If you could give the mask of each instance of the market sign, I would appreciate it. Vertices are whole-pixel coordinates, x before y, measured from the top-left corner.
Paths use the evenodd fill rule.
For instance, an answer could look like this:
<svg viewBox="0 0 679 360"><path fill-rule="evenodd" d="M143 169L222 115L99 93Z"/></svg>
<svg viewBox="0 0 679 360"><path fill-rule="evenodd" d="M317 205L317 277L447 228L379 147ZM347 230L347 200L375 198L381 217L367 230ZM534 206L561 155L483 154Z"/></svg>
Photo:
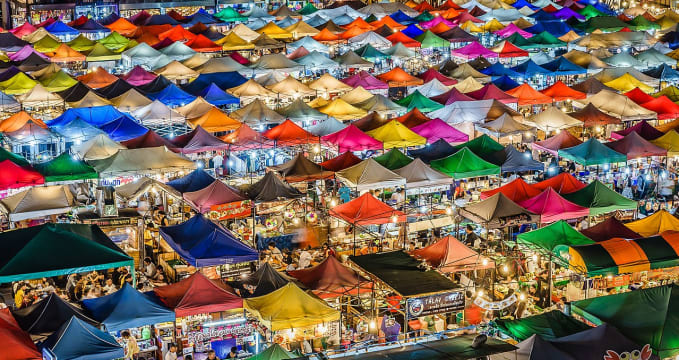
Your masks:
<svg viewBox="0 0 679 360"><path fill-rule="evenodd" d="M244 201L240 201L223 204L215 205L211 206L209 214L211 219L216 220L222 220L240 218L247 217L251 215L252 203L249 199Z"/></svg>
<svg viewBox="0 0 679 360"><path fill-rule="evenodd" d="M83 219L82 222L86 224L90 224L97 225L101 227L112 226L137 226L138 219L134 218L126 217L120 217L116 218L109 218L87 219Z"/></svg>
<svg viewBox="0 0 679 360"><path fill-rule="evenodd" d="M249 322L245 322L241 324L227 325L215 327L203 327L197 331L189 331L186 336L189 343L198 344L209 341L235 338L238 345L239 344L243 344L244 338L251 335L255 331L255 327Z"/></svg>
<svg viewBox="0 0 679 360"><path fill-rule="evenodd" d="M430 315L464 310L465 306L465 297L463 291L457 291L440 294L417 298L408 299L407 312L408 318L413 318Z"/></svg>

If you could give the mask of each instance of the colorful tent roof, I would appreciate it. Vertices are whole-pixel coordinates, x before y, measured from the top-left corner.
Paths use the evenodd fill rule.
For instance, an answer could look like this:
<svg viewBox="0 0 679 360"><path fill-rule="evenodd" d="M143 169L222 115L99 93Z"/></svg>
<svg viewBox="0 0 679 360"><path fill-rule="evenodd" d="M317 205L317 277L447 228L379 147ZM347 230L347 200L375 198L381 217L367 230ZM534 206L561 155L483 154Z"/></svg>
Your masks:
<svg viewBox="0 0 679 360"><path fill-rule="evenodd" d="M333 172L324 169L319 165L306 158L303 154L299 153L290 160L282 164L269 167L272 170L278 173L284 177L286 181L291 182L310 181L330 178L333 176Z"/></svg>
<svg viewBox="0 0 679 360"><path fill-rule="evenodd" d="M482 192L480 195L480 199L485 199L499 192L503 193L507 197L512 200L516 202L520 202L536 196L540 194L542 191L526 183L523 179L520 177L498 188Z"/></svg>
<svg viewBox="0 0 679 360"><path fill-rule="evenodd" d="M643 138L636 132L631 132L622 139L606 143L605 145L618 152L626 155L628 160L641 157L656 156L666 156L668 151L649 142Z"/></svg>
<svg viewBox="0 0 679 360"><path fill-rule="evenodd" d="M437 118L416 126L410 128L413 132L427 139L427 143L430 144L442 139L450 143L462 143L468 141L469 137L468 135L460 131L441 120Z"/></svg>
<svg viewBox="0 0 679 360"><path fill-rule="evenodd" d="M360 191L378 188L400 186L405 185L405 179L382 165L373 158L368 158L360 163L335 173L336 178L346 184L350 187L355 188Z"/></svg>
<svg viewBox="0 0 679 360"><path fill-rule="evenodd" d="M322 140L337 146L340 153L348 151L379 150L383 148L383 144L365 133L352 124L341 130L331 134L323 136Z"/></svg>
<svg viewBox="0 0 679 360"><path fill-rule="evenodd" d="M565 194L564 198L579 205L590 208L590 215L593 216L617 210L627 210L636 208L636 201L631 200L624 197L597 180L581 189L572 193Z"/></svg>
<svg viewBox="0 0 679 360"><path fill-rule="evenodd" d="M165 305L174 310L177 317L183 317L193 315L224 311L243 307L243 300L233 293L231 288L220 280L211 280L206 277L201 272L197 272L189 277L173 284L154 288L155 293ZM206 293L211 295L206 297Z"/></svg>
<svg viewBox="0 0 679 360"><path fill-rule="evenodd" d="M455 238L451 236L447 236L426 247L414 251L410 254L418 259L422 259L433 267L437 268L444 273L449 273L461 271L470 271L493 268L495 264L493 261L471 249Z"/></svg>
<svg viewBox="0 0 679 360"><path fill-rule="evenodd" d="M504 226L505 219L518 217L525 218L527 223L536 222L537 216L531 212L523 208L501 193L498 193L486 199L466 206L459 209L460 215L479 224L483 224L489 228L496 228Z"/></svg>
<svg viewBox="0 0 679 360"><path fill-rule="evenodd" d="M379 156L373 157L373 159L381 165L390 170L395 170L403 167L411 163L413 159L404 154L396 148L392 148L392 149Z"/></svg>
<svg viewBox="0 0 679 360"><path fill-rule="evenodd" d="M304 195L296 189L279 179L274 172L267 172L264 177L257 182L251 185L246 191L249 198L256 201L260 201L264 202L269 201L275 201L281 199L290 199L303 197Z"/></svg>
<svg viewBox="0 0 679 360"><path fill-rule="evenodd" d="M586 229L581 230L581 233L596 242L600 242L614 238L619 238L634 239L642 237L642 236L632 230L616 218L612 216L599 223Z"/></svg>
<svg viewBox="0 0 679 360"><path fill-rule="evenodd" d="M582 141L575 137L568 131L560 131L555 135L551 137L541 141L537 141L532 144L533 149L548 152L556 156L559 150L573 147L582 144Z"/></svg>
<svg viewBox="0 0 679 360"><path fill-rule="evenodd" d="M215 206L236 202L243 201L247 199L240 191L218 180L214 180L211 184L198 190L183 193L183 198L193 207L203 214L213 210Z"/></svg>
<svg viewBox="0 0 679 360"><path fill-rule="evenodd" d="M671 214L665 210L660 210L652 215L629 223L626 223L625 226L634 232L644 237L648 237L664 233L666 231L679 231L679 220Z"/></svg>
<svg viewBox="0 0 679 360"><path fill-rule="evenodd" d="M646 121L641 121L635 125L623 130L617 131L611 133L611 138L616 139L621 139L633 132L637 133L643 138L650 141L654 140L664 135L663 133L652 126Z"/></svg>
<svg viewBox="0 0 679 360"><path fill-rule="evenodd" d="M380 201L368 192L355 199L343 204L335 206L329 210L329 215L342 219L347 222L354 225L370 225L383 224L393 222L394 217L401 220L405 218L405 214Z"/></svg>
<svg viewBox="0 0 679 360"><path fill-rule="evenodd" d="M329 256L322 262L310 268L290 271L289 275L297 279L307 287L312 290L322 298L341 295L352 291L359 287L360 282L364 283L363 287L370 286L369 280L361 276L354 270L344 265L334 256Z"/></svg>
<svg viewBox="0 0 679 360"><path fill-rule="evenodd" d="M5 159L0 162L0 174L2 174L2 178L0 181L0 189L6 190L9 189L14 189L43 184L46 181L42 174L34 170L27 164L23 166L18 165L10 159Z"/></svg>
<svg viewBox="0 0 679 360"><path fill-rule="evenodd" d="M590 138L589 140L579 145L569 148L558 150L558 154L559 156L575 162L584 166L604 164L620 162L626 162L627 158L625 155L611 149L594 138Z"/></svg>
<svg viewBox="0 0 679 360"><path fill-rule="evenodd" d="M558 310L553 310L541 314L513 320L501 319L497 319L495 323L501 331L518 341L523 341L535 336L545 340L555 339L578 333L591 328L588 325L569 316Z"/></svg>
<svg viewBox="0 0 679 360"><path fill-rule="evenodd" d="M333 158L327 160L319 164L321 166L325 169L336 172L340 171L357 164L361 162L362 160L354 155L353 152L347 151Z"/></svg>
<svg viewBox="0 0 679 360"><path fill-rule="evenodd" d="M68 153L64 153L49 161L42 163L38 163L34 165L37 171L44 176L44 181L49 182L65 181L89 179L95 179L99 177L96 171L82 160L68 154Z"/></svg>
<svg viewBox="0 0 679 360"><path fill-rule="evenodd" d="M586 185L578 180L572 175L568 173L563 173L532 185L532 187L542 191L547 188L550 187L560 194L567 194L575 192L585 187Z"/></svg>
<svg viewBox="0 0 679 360"><path fill-rule="evenodd" d="M524 200L517 204L539 215L541 223L549 223L560 220L572 219L589 215L589 209L578 205L566 200L551 188L547 188L546 190L532 198Z"/></svg>
<svg viewBox="0 0 679 360"><path fill-rule="evenodd" d="M431 167L457 179L491 175L495 175L500 173L500 167L485 161L472 152L469 148L462 148L454 154L442 159L435 160L431 162Z"/></svg>
<svg viewBox="0 0 679 360"><path fill-rule="evenodd" d="M376 129L367 132L367 134L380 141L383 142L385 149L396 147L406 147L426 144L427 140L423 137L415 133L406 127L402 123L393 120L383 125Z"/></svg>
<svg viewBox="0 0 679 360"><path fill-rule="evenodd" d="M94 326L84 322L76 317L71 317L60 329L45 340L40 346L47 349L56 357L63 359L82 359L103 360L124 357L124 352L123 348L112 335L101 330Z"/></svg>

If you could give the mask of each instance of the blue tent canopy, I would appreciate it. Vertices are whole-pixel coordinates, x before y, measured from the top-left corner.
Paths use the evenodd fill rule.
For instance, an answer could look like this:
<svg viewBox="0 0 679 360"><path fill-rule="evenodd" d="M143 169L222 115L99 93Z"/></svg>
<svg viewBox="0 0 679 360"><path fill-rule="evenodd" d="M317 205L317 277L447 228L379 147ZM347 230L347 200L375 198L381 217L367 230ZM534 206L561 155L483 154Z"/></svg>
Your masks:
<svg viewBox="0 0 679 360"><path fill-rule="evenodd" d="M414 39L416 37L424 33L425 32L414 24L412 24L400 32L409 37Z"/></svg>
<svg viewBox="0 0 679 360"><path fill-rule="evenodd" d="M394 21L395 21L403 25L410 25L418 22L416 20L403 12L403 11L399 10L389 15Z"/></svg>
<svg viewBox="0 0 679 360"><path fill-rule="evenodd" d="M128 115L124 115L102 126L98 127L103 131L113 140L119 142L129 140L140 136L148 132L147 128L139 124Z"/></svg>
<svg viewBox="0 0 679 360"><path fill-rule="evenodd" d="M442 139L440 139L435 142L420 149L408 151L409 156L418 158L427 164L434 160L441 159L449 156L455 153L457 150L447 142Z"/></svg>
<svg viewBox="0 0 679 360"><path fill-rule="evenodd" d="M164 14L158 14L156 15L152 15L147 21L145 25L147 26L154 25L162 25L169 24L174 26L180 24L177 21L168 15Z"/></svg>
<svg viewBox="0 0 679 360"><path fill-rule="evenodd" d="M155 93L151 93L147 95L150 99L160 101L165 104L171 107L183 106L195 100L195 96L192 95L179 88L175 84L171 84L159 92Z"/></svg>
<svg viewBox="0 0 679 360"><path fill-rule="evenodd" d="M209 103L216 106L219 106L231 104L239 104L240 100L237 98L227 93L221 89L215 84L211 83L208 87L203 90L199 95L205 99Z"/></svg>
<svg viewBox="0 0 679 360"><path fill-rule="evenodd" d="M549 21L560 21L560 19L553 15L541 9L534 13L528 16L533 19L537 21L537 23Z"/></svg>
<svg viewBox="0 0 679 360"><path fill-rule="evenodd" d="M495 77L507 76L515 78L519 78L523 77L523 74L515 71L506 67L502 64L498 62L493 64L486 68L479 70L481 73Z"/></svg>
<svg viewBox="0 0 679 360"><path fill-rule="evenodd" d="M107 360L120 358L124 358L124 351L121 345L117 342L113 336L100 330L93 326L84 322L76 317L72 317L69 321L62 326L59 330L48 337L41 345L42 348L52 353L58 359L87 360Z"/></svg>
<svg viewBox="0 0 679 360"><path fill-rule="evenodd" d="M532 77L539 74L546 75L551 73L551 71L544 68L534 62L534 61L530 59L510 69L516 72L523 74L524 77Z"/></svg>
<svg viewBox="0 0 679 360"><path fill-rule="evenodd" d="M664 63L656 67L642 72L647 75L660 80L660 81L675 80L679 79L679 72L668 65Z"/></svg>
<svg viewBox="0 0 679 360"><path fill-rule="evenodd" d="M79 31L71 27L59 20L45 27L45 29L50 33L58 36L61 35L70 35L75 36L79 35Z"/></svg>
<svg viewBox="0 0 679 360"><path fill-rule="evenodd" d="M667 43L670 48L674 50L675 49L679 48L679 32L677 31L670 31L663 35L660 39L661 42Z"/></svg>
<svg viewBox="0 0 679 360"><path fill-rule="evenodd" d="M181 193L197 191L202 189L208 186L213 183L215 179L202 169L196 169L187 175L183 177L167 182L166 185L170 186Z"/></svg>
<svg viewBox="0 0 679 360"><path fill-rule="evenodd" d="M87 299L83 300L84 307L92 314L93 318L105 325L107 330L111 332L119 331L124 329L133 328L165 322L175 321L175 315L174 311L164 306L138 291L128 284L125 284L122 289L109 295L93 299Z"/></svg>
<svg viewBox="0 0 679 360"><path fill-rule="evenodd" d="M183 87L183 90L191 94L198 95L206 88L212 84L216 85L223 90L235 87L244 83L248 80L238 72L235 71L231 72L221 72L206 74L200 74L197 78L187 85Z"/></svg>
<svg viewBox="0 0 679 360"><path fill-rule="evenodd" d="M77 140L84 141L93 137L100 134L104 133L103 131L94 126L89 124L82 119L78 117L67 123L63 124L59 124L55 126L51 126L50 128L65 138L71 140Z"/></svg>
<svg viewBox="0 0 679 360"><path fill-rule="evenodd" d="M555 75L569 75L586 74L587 70L574 63L563 57L558 57L558 58L542 65L542 67L550 71Z"/></svg>
<svg viewBox="0 0 679 360"><path fill-rule="evenodd" d="M536 10L540 8L538 7L537 7L525 0L517 0L511 5L515 8L518 9L524 8L522 7L527 7L533 10Z"/></svg>
<svg viewBox="0 0 679 360"><path fill-rule="evenodd" d="M300 47L303 47L310 52L315 51L326 53L329 53L329 48L325 45L308 36L305 36L299 40L289 44L287 44L287 48L289 52L292 52Z"/></svg>
<svg viewBox="0 0 679 360"><path fill-rule="evenodd" d="M538 34L545 31L550 34L556 37L559 37L569 32L574 29L570 27L567 23L560 21L548 21L542 22L536 24L524 30L534 34Z"/></svg>
<svg viewBox="0 0 679 360"><path fill-rule="evenodd" d="M125 115L114 107L110 105L103 106L78 108L69 108L58 117L46 122L51 127L64 125L72 121L77 118L79 118L91 125L98 127L111 122Z"/></svg>
<svg viewBox="0 0 679 360"><path fill-rule="evenodd" d="M504 75L500 77L492 80L492 83L503 91L507 91L515 88L519 86L520 84L511 78L505 75Z"/></svg>
<svg viewBox="0 0 679 360"><path fill-rule="evenodd" d="M220 22L212 16L206 13L202 7L201 9L192 15L191 15L189 20L186 24L187 26L191 26L196 24L200 22L201 23L207 25L214 24Z"/></svg>
<svg viewBox="0 0 679 360"><path fill-rule="evenodd" d="M182 224L160 228L159 232L163 238L179 255L195 267L204 266L211 266L225 264L232 264L258 260L258 252L243 243L227 230L201 215L197 215Z"/></svg>

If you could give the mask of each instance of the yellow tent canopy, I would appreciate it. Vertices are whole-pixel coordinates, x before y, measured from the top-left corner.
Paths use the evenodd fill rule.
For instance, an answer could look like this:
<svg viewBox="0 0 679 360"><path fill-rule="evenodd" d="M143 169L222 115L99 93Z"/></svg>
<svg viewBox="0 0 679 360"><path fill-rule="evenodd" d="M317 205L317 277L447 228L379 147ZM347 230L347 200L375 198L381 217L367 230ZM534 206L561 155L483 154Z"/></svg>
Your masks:
<svg viewBox="0 0 679 360"><path fill-rule="evenodd" d="M37 85L36 81L30 78L25 74L23 72L19 72L14 76L7 80L0 82L0 89L4 92L9 95L25 94L32 89Z"/></svg>
<svg viewBox="0 0 679 360"><path fill-rule="evenodd" d="M195 100L188 104L174 109L188 119L195 119L205 114L211 110L215 107L202 98L203 97L198 96Z"/></svg>
<svg viewBox="0 0 679 360"><path fill-rule="evenodd" d="M662 136L654 140L650 141L653 144L667 150L668 152L668 156L679 156L679 133L671 128L669 131Z"/></svg>
<svg viewBox="0 0 679 360"><path fill-rule="evenodd" d="M225 51L245 50L250 49L254 49L254 45L240 37L236 32L233 31L228 34L219 40L215 41L216 44L221 45Z"/></svg>
<svg viewBox="0 0 679 360"><path fill-rule="evenodd" d="M352 90L353 88L337 79L328 73L325 73L319 78L310 83L309 86L310 88L318 91L322 94L338 93Z"/></svg>
<svg viewBox="0 0 679 360"><path fill-rule="evenodd" d="M258 33L249 28L245 25L241 23L237 25L227 34L234 33L246 41L250 42L256 39L260 36L260 33Z"/></svg>
<svg viewBox="0 0 679 360"><path fill-rule="evenodd" d="M604 83L604 85L623 92L628 92L638 87L638 88L646 93L651 93L656 92L654 88L645 84L634 77L628 73L626 73L621 76L615 79L608 82Z"/></svg>
<svg viewBox="0 0 679 360"><path fill-rule="evenodd" d="M492 32L504 29L506 27L496 19L494 18L482 25L482 29L486 32Z"/></svg>
<svg viewBox="0 0 679 360"><path fill-rule="evenodd" d="M470 76L461 81L454 85L452 87L463 93L466 93L478 90L484 87L483 86L479 81Z"/></svg>
<svg viewBox="0 0 679 360"><path fill-rule="evenodd" d="M356 107L348 103L340 98L338 98L325 105L318 108L318 111L327 115L335 118L339 121L356 119L366 115L368 113L364 110Z"/></svg>
<svg viewBox="0 0 679 360"><path fill-rule="evenodd" d="M192 119L188 121L193 128L200 126L208 132L217 132L234 130L243 125L238 121L233 119L218 109L213 107L213 108L198 118Z"/></svg>
<svg viewBox="0 0 679 360"><path fill-rule="evenodd" d="M403 148L413 146L426 145L427 139L417 134L409 129L404 125L396 120L393 120L375 129L367 132L367 134L378 140L384 142L384 149L395 148Z"/></svg>
<svg viewBox="0 0 679 360"><path fill-rule="evenodd" d="M265 34L273 39L290 39L294 36L271 21L263 27L254 31L260 34Z"/></svg>
<svg viewBox="0 0 679 360"><path fill-rule="evenodd" d="M306 327L329 322L339 320L340 316L340 312L332 308L322 301L308 294L292 283L289 283L284 286L266 295L244 299L244 308L256 316L262 324L272 331Z"/></svg>
<svg viewBox="0 0 679 360"><path fill-rule="evenodd" d="M68 102L69 106L73 108L94 107L100 106L111 105L110 101L98 95L92 91L88 91L84 97L78 101L74 102Z"/></svg>
<svg viewBox="0 0 679 360"><path fill-rule="evenodd" d="M476 33L480 33L484 31L482 28L476 25L470 20L469 20L459 26L461 27L460 28L468 32Z"/></svg>
<svg viewBox="0 0 679 360"><path fill-rule="evenodd" d="M636 221L625 224L628 228L644 237L654 236L669 230L675 231L679 230L679 220L667 211L662 210L650 216Z"/></svg>
<svg viewBox="0 0 679 360"><path fill-rule="evenodd" d="M298 21L298 22L285 28L284 30L290 33L297 39L307 36L314 36L321 32L303 21Z"/></svg>

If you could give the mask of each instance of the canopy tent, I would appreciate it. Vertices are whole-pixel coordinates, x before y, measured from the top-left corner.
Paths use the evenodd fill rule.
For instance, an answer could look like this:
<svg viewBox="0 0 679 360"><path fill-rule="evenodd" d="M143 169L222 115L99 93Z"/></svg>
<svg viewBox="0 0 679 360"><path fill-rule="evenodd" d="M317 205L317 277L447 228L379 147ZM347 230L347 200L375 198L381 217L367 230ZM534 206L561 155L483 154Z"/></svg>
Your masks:
<svg viewBox="0 0 679 360"><path fill-rule="evenodd" d="M146 295L141 293L128 284L124 284L120 290L108 295L93 299L83 299L83 305L93 316L93 318L105 325L107 331L112 332L165 322L174 321L175 317L174 312L157 303Z"/></svg>
<svg viewBox="0 0 679 360"><path fill-rule="evenodd" d="M373 225L391 223L394 219L401 221L405 219L405 214L380 201L368 192L359 197L348 202L334 207L329 210L329 215L343 220L353 225Z"/></svg>
<svg viewBox="0 0 679 360"><path fill-rule="evenodd" d="M193 153L211 151L215 151L227 149L229 145L208 132L200 126L197 126L193 131L171 139L171 143L178 148L180 153Z"/></svg>
<svg viewBox="0 0 679 360"><path fill-rule="evenodd" d="M479 202L471 204L459 209L459 214L464 217L488 228L496 228L505 226L505 222L509 219L517 219L527 223L536 222L538 216L523 208L500 192Z"/></svg>
<svg viewBox="0 0 679 360"><path fill-rule="evenodd" d="M61 325L65 323L72 317L77 317L84 321L94 325L98 325L98 323L83 313L82 309L62 299L55 292L50 292L47 296L37 301L30 306L14 310L12 313L15 320L22 330L27 332L34 340L44 340L44 338L57 331Z"/></svg>
<svg viewBox="0 0 679 360"><path fill-rule="evenodd" d="M568 201L563 198L553 188L548 188L541 193L529 199L523 200L517 204L532 212L540 215L540 223L549 223L561 220L572 219L580 217L584 217L589 215L589 209L578 205Z"/></svg>
<svg viewBox="0 0 679 360"><path fill-rule="evenodd" d="M392 148L392 149L379 156L373 157L373 159L381 165L390 170L395 170L403 167L407 165L414 160L408 156L404 154L397 148Z"/></svg>
<svg viewBox="0 0 679 360"><path fill-rule="evenodd" d="M656 112L659 120L674 119L679 117L679 105L673 102L665 96L660 96L647 102L641 104L641 106L652 111Z"/></svg>
<svg viewBox="0 0 679 360"><path fill-rule="evenodd" d="M307 128L307 130L314 135L323 137L337 132L347 127L348 126L334 118L328 118L315 124Z"/></svg>
<svg viewBox="0 0 679 360"><path fill-rule="evenodd" d="M114 141L104 134L100 134L95 136L91 139L78 145L71 146L73 151L80 158L89 161L102 159L110 157L116 153L119 149L125 149L125 147Z"/></svg>
<svg viewBox="0 0 679 360"><path fill-rule="evenodd" d="M160 233L164 240L181 256L193 266L200 267L228 264L233 264L258 260L258 252L244 244L229 231L201 215L197 215L185 222L177 225L160 228Z"/></svg>
<svg viewBox="0 0 679 360"><path fill-rule="evenodd" d="M581 230L581 233L596 242L600 242L614 238L621 238L632 239L641 238L642 236L632 230L614 217L608 217L606 220L586 229Z"/></svg>
<svg viewBox="0 0 679 360"><path fill-rule="evenodd" d="M633 120L652 119L657 118L657 114L638 105L625 96L609 90L604 89L599 91L594 95L585 99L573 101L575 103L584 106L590 103L597 107L599 109L609 114L627 121ZM574 88L580 91L587 92L575 87Z"/></svg>
<svg viewBox="0 0 679 360"><path fill-rule="evenodd" d="M145 134L134 138L120 143L128 149L152 148L164 146L173 151L175 151L174 145L168 140L162 137L152 130L148 130Z"/></svg>
<svg viewBox="0 0 679 360"><path fill-rule="evenodd" d="M457 179L475 177L500 174L500 167L484 160L474 153L468 148L464 147L455 153L445 158L431 161L432 168L440 171L452 177Z"/></svg>
<svg viewBox="0 0 679 360"><path fill-rule="evenodd" d="M247 298L244 302L244 307L258 318L260 322L273 331L292 328L308 326L338 320L340 315L340 312L330 307L322 301L307 294L293 283L288 283L283 287L263 296ZM283 305L292 303L298 304L298 306L292 307Z"/></svg>
<svg viewBox="0 0 679 360"><path fill-rule="evenodd" d="M574 147L583 143L577 138L568 131L560 131L555 135L551 137L541 141L537 141L531 144L533 149L534 150L545 151L550 153L553 155L557 155L559 150Z"/></svg>
<svg viewBox="0 0 679 360"><path fill-rule="evenodd" d="M3 198L0 202L0 210L9 215L9 221L17 221L42 216L65 213L71 210L75 204L73 196L67 186L46 186L44 187L32 187L19 193Z"/></svg>
<svg viewBox="0 0 679 360"><path fill-rule="evenodd" d="M282 164L269 167L269 169L277 172L284 177L286 181L290 182L311 181L330 178L333 178L333 172L325 170L319 165L310 160L301 153L299 153L290 160Z"/></svg>
<svg viewBox="0 0 679 360"><path fill-rule="evenodd" d="M574 176L569 173L563 173L548 179L547 179L532 185L532 187L541 190L541 191L549 187L553 188L557 192L560 194L569 194L577 191L585 187L586 185L579 181Z"/></svg>
<svg viewBox="0 0 679 360"><path fill-rule="evenodd" d="M413 92L409 95L403 98L395 101L396 103L403 106L407 108L408 111L412 110L416 108L423 112L429 112L436 111L444 106L430 99L432 95L430 94L426 96L421 93L418 89ZM433 96L442 94L440 92L436 91ZM426 86L435 82L433 81L423 86Z"/></svg>
<svg viewBox="0 0 679 360"><path fill-rule="evenodd" d="M214 178L203 170L201 169L197 169L180 178L175 179L171 181L167 182L167 185L181 193L190 192L194 192L205 188L214 182L216 178Z"/></svg>
<svg viewBox="0 0 679 360"><path fill-rule="evenodd" d="M336 178L350 187L355 188L360 192L361 191L379 188L392 187L405 185L406 179L386 168L372 158L368 158L360 163L335 173Z"/></svg>
<svg viewBox="0 0 679 360"><path fill-rule="evenodd" d="M553 310L541 314L513 320L505 319L499 319L495 320L495 325L504 333L510 336L517 341L523 341L533 336L537 336L544 340L551 340L582 332L591 328L590 326L569 316L558 310Z"/></svg>
<svg viewBox="0 0 679 360"><path fill-rule="evenodd" d="M668 156L675 156L679 155L679 134L675 129L671 129L662 136L656 139L651 141L651 143L666 150Z"/></svg>
<svg viewBox="0 0 679 360"><path fill-rule="evenodd" d="M138 173L174 170L183 170L195 168L196 164L190 160L180 155L174 153L165 147L161 146L159 147L132 149L121 149L113 155L108 158L91 161L91 164L99 174L126 173Z"/></svg>
<svg viewBox="0 0 679 360"><path fill-rule="evenodd" d="M200 314L224 311L243 307L243 300L233 293L231 288L220 280L212 280L207 278L201 272L197 272L192 275L176 283L169 285L154 288L155 295L168 307L174 310L176 317L183 317ZM205 294L211 294L206 297Z"/></svg>
<svg viewBox="0 0 679 360"><path fill-rule="evenodd" d="M631 210L636 208L637 202L624 197L597 180L596 180L578 191L563 195L565 199L580 205L590 208L590 215L593 216L617 210Z"/></svg>
<svg viewBox="0 0 679 360"><path fill-rule="evenodd" d="M240 279L230 282L231 285L242 290L246 297L259 297L270 293L283 287L291 282L303 286L301 283L297 283L294 278L288 276L278 271L268 263L264 263L255 272L248 274ZM255 290L253 291L246 290L245 285L249 285Z"/></svg>
<svg viewBox="0 0 679 360"><path fill-rule="evenodd" d="M648 237L664 233L666 231L679 231L679 220L671 214L665 210L660 210L652 215L629 223L626 223L625 226L634 232L644 237Z"/></svg>
<svg viewBox="0 0 679 360"><path fill-rule="evenodd" d="M254 360L284 360L298 358L297 354L292 353L285 349L281 345L274 343L263 351L249 358L249 359ZM313 6L313 3L307 3L307 7L309 5Z"/></svg>
<svg viewBox="0 0 679 360"><path fill-rule="evenodd" d="M82 160L75 158L67 153L64 153L49 161L36 164L34 166L36 170L45 177L44 181L49 182L66 181L90 179L94 179L98 178L97 172L89 165Z"/></svg>
<svg viewBox="0 0 679 360"><path fill-rule="evenodd" d="M442 139L450 143L462 143L468 141L469 137L468 135L456 129L440 119L437 118L411 128L413 132L427 139L427 144L432 144Z"/></svg>
<svg viewBox="0 0 679 360"><path fill-rule="evenodd" d="M219 180L214 180L211 184L201 189L195 191L183 193L183 198L195 209L204 214L214 210L214 208L219 205L243 201L247 199L240 191L226 184Z"/></svg>
<svg viewBox="0 0 679 360"><path fill-rule="evenodd" d="M627 156L612 149L603 144L594 138L591 138L583 143L569 148L558 150L558 154L559 156L585 166L615 163L627 161Z"/></svg>
<svg viewBox="0 0 679 360"><path fill-rule="evenodd" d="M455 182L451 177L450 177L431 168L419 159L415 159L408 164L400 168L393 170L396 174L400 175L406 179L406 187L409 189L419 189L415 191L420 191L421 189L432 188L440 189L442 187L447 187Z"/></svg>
<svg viewBox="0 0 679 360"><path fill-rule="evenodd" d="M340 171L357 164L361 162L362 160L354 155L353 152L347 151L333 158L327 160L319 164L324 168L335 172Z"/></svg>
<svg viewBox="0 0 679 360"><path fill-rule="evenodd" d="M124 349L111 334L105 332L83 321L76 317L71 317L60 329L45 340L41 345L45 351L60 359L73 359L104 360L124 357Z"/></svg>
<svg viewBox="0 0 679 360"><path fill-rule="evenodd" d="M665 134L655 128L645 121L641 121L635 125L627 128L623 130L617 131L611 133L611 138L618 140L623 138L630 134L630 133L635 132L639 134L641 138L650 141L654 140Z"/></svg>
<svg viewBox="0 0 679 360"><path fill-rule="evenodd" d="M289 275L295 278L322 298L334 297L343 294L360 292L361 287L366 288L371 287L368 280L363 277L356 271L344 265L335 256L329 256L320 263L310 268L289 271ZM363 282L363 287L359 284Z"/></svg>
<svg viewBox="0 0 679 360"><path fill-rule="evenodd" d="M482 135L467 142L454 146L457 149L467 148L477 155L483 158L488 155L504 149L504 146L503 146L488 136L486 135Z"/></svg>
<svg viewBox="0 0 679 360"><path fill-rule="evenodd" d="M565 221L561 220L537 230L535 230L519 234L516 241L521 244L526 245L549 256L556 256L557 259L562 260L567 263L567 258L564 251L570 246L592 244L595 242L578 232Z"/></svg>
<svg viewBox="0 0 679 360"><path fill-rule="evenodd" d="M2 179L0 179L0 189L6 190L9 189L15 189L43 184L46 181L42 174L32 169L28 164L21 166L18 165L8 158L0 162L0 174L2 174Z"/></svg>
<svg viewBox="0 0 679 360"><path fill-rule="evenodd" d="M5 350L3 356L3 360L37 360L42 359L42 355L38 350L28 334L22 329L21 329L8 308L0 310L0 332L2 335L2 341L0 344Z"/></svg>
<svg viewBox="0 0 679 360"><path fill-rule="evenodd" d="M628 160L642 157L659 156L666 156L668 151L649 142L643 138L636 132L631 132L622 139L606 143L605 145L618 152L626 155Z"/></svg>
<svg viewBox="0 0 679 360"><path fill-rule="evenodd" d="M544 171L544 164L541 162L533 159L530 152L522 152L518 150L512 145L507 145L504 149L488 155L483 158L485 160L496 165L501 166L502 173L506 173L511 172L513 173L535 171Z"/></svg>
<svg viewBox="0 0 679 360"><path fill-rule="evenodd" d="M383 142L384 149L389 149L394 147L403 148L413 146L424 145L428 141L423 137L413 132L398 121L393 120L375 129L366 133L379 141Z"/></svg>
<svg viewBox="0 0 679 360"><path fill-rule="evenodd" d="M498 139L505 136L510 136L510 141L513 142L513 135L517 135L517 137L522 138L524 134L531 134L535 132L535 128L517 121L506 113L496 119L481 125L479 130L489 134L496 135Z"/></svg>
<svg viewBox="0 0 679 360"><path fill-rule="evenodd" d="M69 224L47 224L3 233L0 237L5 245L0 260L0 281L7 282L70 274L79 271L92 271L132 265L132 259L119 248L95 225ZM38 200L43 200L40 206L45 207L50 205L47 199L42 199L37 196L23 199L27 203ZM6 206L16 199L19 194L2 199L2 203ZM36 256L46 260L37 265L32 259ZM21 204L21 206L30 206L30 204ZM36 190L41 188L34 188L30 190Z"/></svg>
<svg viewBox="0 0 679 360"><path fill-rule="evenodd" d="M481 199L485 199L497 193L501 193L510 199L518 203L519 202L532 198L540 194L541 190L537 189L525 182L522 178L518 177L518 178L498 188L481 192L480 197Z"/></svg>
<svg viewBox="0 0 679 360"><path fill-rule="evenodd" d="M583 122L585 127L604 126L611 124L620 124L621 120L618 118L607 114L603 112L598 109L594 105L590 103L583 108L575 112L567 114L570 116L579 120Z"/></svg>
<svg viewBox="0 0 679 360"><path fill-rule="evenodd" d="M424 260L431 266L444 273L452 273L462 271L472 271L484 269L491 269L495 267L495 263L491 260L468 247L452 236L447 236L428 246L411 252L412 257Z"/></svg>
<svg viewBox="0 0 679 360"><path fill-rule="evenodd" d="M262 133L263 136L274 141L277 146L292 146L310 143L316 143L320 142L320 138L317 137L308 132L290 120L287 119L280 124Z"/></svg>
<svg viewBox="0 0 679 360"><path fill-rule="evenodd" d="M277 177L274 172L267 172L263 178L248 187L246 191L249 198L255 201L263 202L274 201L281 199L291 199L300 198L305 195L290 185L284 182Z"/></svg>
<svg viewBox="0 0 679 360"><path fill-rule="evenodd" d="M242 124L239 121L232 118L217 108L213 107L210 110L195 118L188 120L189 124L196 128L200 127L201 128L208 132L216 132L227 131L239 128Z"/></svg>
<svg viewBox="0 0 679 360"><path fill-rule="evenodd" d="M557 107L551 104L548 108L541 112L535 114L526 120L526 123L530 124L546 132L566 129L575 126L579 126L583 123L581 121L566 114Z"/></svg>
<svg viewBox="0 0 679 360"><path fill-rule="evenodd" d="M323 136L321 139L325 142L338 146L338 151L341 153L347 151L381 150L383 147L383 143L377 140L363 132L354 125L351 124L343 129L328 135Z"/></svg>

